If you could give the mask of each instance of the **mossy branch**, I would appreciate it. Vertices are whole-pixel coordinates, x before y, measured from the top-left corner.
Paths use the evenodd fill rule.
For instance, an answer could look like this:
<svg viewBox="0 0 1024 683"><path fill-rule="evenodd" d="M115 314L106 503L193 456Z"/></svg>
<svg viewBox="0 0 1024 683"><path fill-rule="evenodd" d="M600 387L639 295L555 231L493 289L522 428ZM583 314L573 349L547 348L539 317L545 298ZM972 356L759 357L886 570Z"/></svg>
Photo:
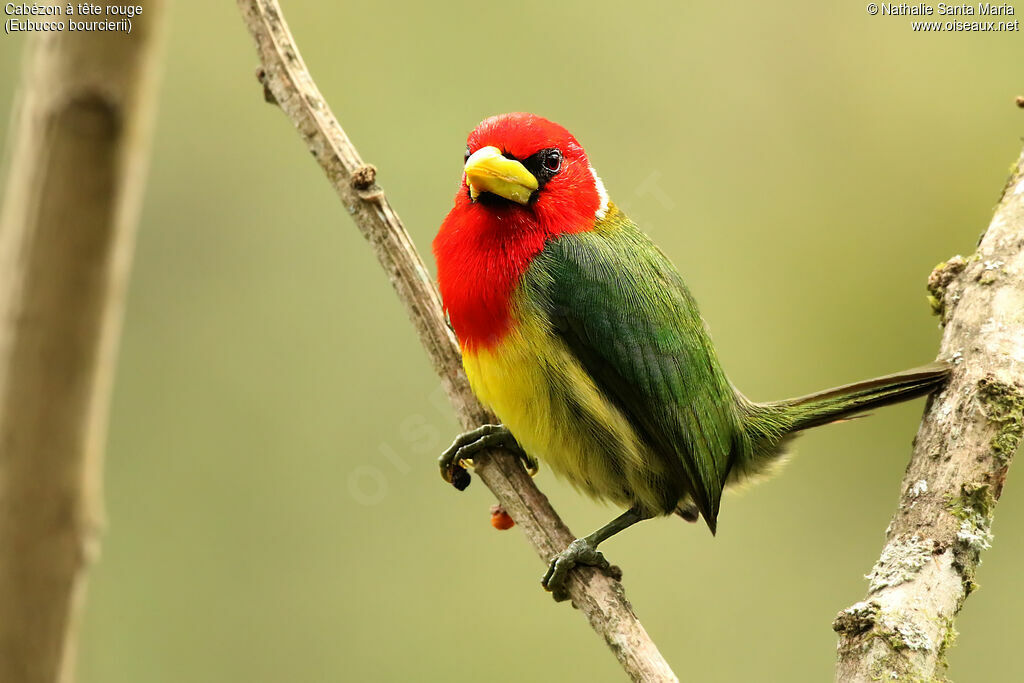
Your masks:
<svg viewBox="0 0 1024 683"><path fill-rule="evenodd" d="M973 257L957 256L938 266L929 279L930 302L945 328L939 356L954 359L955 371L943 391L930 399L903 483L899 506L887 532L887 543L869 576L869 593L865 600L840 613L833 626L840 636L836 680L844 683L876 681L931 681L944 675L944 653L955 638L954 619L976 585L974 579L981 552L992 544L992 519L1013 456L1024 434L1024 153L1008 181L994 215Z"/></svg>
<svg viewBox="0 0 1024 683"><path fill-rule="evenodd" d="M438 295L409 236L376 181L376 169L365 164L332 113L307 70L276 0L237 0L246 23L256 42L262 65L259 74L267 101L276 103L295 126L371 247L402 301L464 428L497 421L473 396L463 371L457 344L444 319ZM590 567L572 572L569 588L571 599L605 641L630 677L637 681L677 681L675 676L626 600L619 582ZM539 557L545 562L571 542L574 537L513 455L495 450L476 460L475 472L526 535Z"/></svg>

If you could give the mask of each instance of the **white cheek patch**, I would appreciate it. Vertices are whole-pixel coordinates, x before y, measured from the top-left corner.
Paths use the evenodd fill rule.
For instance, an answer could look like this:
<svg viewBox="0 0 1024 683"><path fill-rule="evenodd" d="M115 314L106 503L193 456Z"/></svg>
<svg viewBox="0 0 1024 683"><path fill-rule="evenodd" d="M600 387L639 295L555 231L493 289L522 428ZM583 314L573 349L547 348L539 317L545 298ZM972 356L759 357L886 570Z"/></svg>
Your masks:
<svg viewBox="0 0 1024 683"><path fill-rule="evenodd" d="M609 203L609 197L605 187L601 179L597 174L593 166L589 166L589 170L594 179L597 192L599 197L600 203L599 207L595 213L595 217L599 220L604 219L606 215Z"/></svg>

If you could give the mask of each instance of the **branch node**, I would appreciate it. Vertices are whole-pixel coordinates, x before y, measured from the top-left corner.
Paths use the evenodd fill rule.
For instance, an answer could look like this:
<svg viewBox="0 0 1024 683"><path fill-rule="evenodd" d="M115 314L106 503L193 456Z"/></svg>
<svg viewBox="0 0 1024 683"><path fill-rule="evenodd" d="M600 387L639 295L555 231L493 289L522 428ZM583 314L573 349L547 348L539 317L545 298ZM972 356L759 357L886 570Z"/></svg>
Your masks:
<svg viewBox="0 0 1024 683"><path fill-rule="evenodd" d="M839 613L833 622L832 627L835 632L849 636L856 636L869 631L873 628L878 618L881 607L876 601L863 601L855 604Z"/></svg>
<svg viewBox="0 0 1024 683"><path fill-rule="evenodd" d="M353 173L350 179L350 183L353 189L360 191L368 190L375 182L377 170L376 167L370 164L364 164Z"/></svg>
<svg viewBox="0 0 1024 683"><path fill-rule="evenodd" d="M959 274L965 270L968 262L960 255L955 255L947 261L939 263L933 270L928 279L927 286L929 293L928 299L934 314L940 317L943 326L948 318L947 304L956 301L946 302L946 296L948 287Z"/></svg>
<svg viewBox="0 0 1024 683"><path fill-rule="evenodd" d="M265 102L274 105L278 105L278 101L270 89L268 76L265 68L261 66L256 69L255 76L263 88L263 94Z"/></svg>
<svg viewBox="0 0 1024 683"><path fill-rule="evenodd" d="M350 186L355 190L357 194L363 201L381 203L384 198L383 190L375 184L376 175L377 171L376 167L370 164L364 164L356 169L350 178Z"/></svg>

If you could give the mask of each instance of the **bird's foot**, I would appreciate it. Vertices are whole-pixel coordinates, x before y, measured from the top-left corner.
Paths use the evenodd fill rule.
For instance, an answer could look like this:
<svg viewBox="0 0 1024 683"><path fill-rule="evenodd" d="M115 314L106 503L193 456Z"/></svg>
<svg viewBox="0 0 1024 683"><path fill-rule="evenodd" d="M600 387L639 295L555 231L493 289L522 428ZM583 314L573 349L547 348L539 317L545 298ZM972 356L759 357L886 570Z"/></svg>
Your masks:
<svg viewBox="0 0 1024 683"><path fill-rule="evenodd" d="M465 467L466 464L471 465L474 454L486 449L501 447L515 454L532 477L539 469L538 461L524 451L505 425L486 424L474 429L460 434L449 448L443 452L439 459L439 465L442 478L460 490L464 490L470 483L470 476Z"/></svg>
<svg viewBox="0 0 1024 683"><path fill-rule="evenodd" d="M594 566L604 571L608 571L612 568L609 563L588 538L578 538L551 560L547 571L542 579L542 586L551 593L556 602L564 601L569 597L566 584L568 577L569 571L578 565Z"/></svg>

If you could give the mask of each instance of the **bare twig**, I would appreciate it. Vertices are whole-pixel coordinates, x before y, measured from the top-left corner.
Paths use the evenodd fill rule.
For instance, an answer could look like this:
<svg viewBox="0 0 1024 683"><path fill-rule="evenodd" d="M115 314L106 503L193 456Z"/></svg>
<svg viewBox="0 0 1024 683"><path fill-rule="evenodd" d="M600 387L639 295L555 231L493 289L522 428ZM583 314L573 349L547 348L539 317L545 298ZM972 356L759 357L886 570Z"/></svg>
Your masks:
<svg viewBox="0 0 1024 683"><path fill-rule="evenodd" d="M475 400L462 369L457 343L445 322L437 292L404 227L375 181L376 171L364 163L325 102L301 58L277 2L270 0L237 0L248 27L256 41L263 68L259 73L268 101L275 101L297 128L379 260L407 311L462 424L466 427L497 421ZM584 613L594 630L603 637L628 674L636 681L673 681L677 680L627 602L619 582L589 567L572 573L569 591L574 604ZM546 562L574 538L514 456L502 451L495 451L477 460L475 471L523 531L540 558Z"/></svg>
<svg viewBox="0 0 1024 683"><path fill-rule="evenodd" d="M132 34L97 32L34 33L30 38L12 138L13 149L0 225L0 682L43 683L72 680L77 630L89 561L97 555L102 517L101 490L102 450L126 285L147 161L156 80L153 69L163 0L138 0L145 10L134 19Z"/></svg>
<svg viewBox="0 0 1024 683"><path fill-rule="evenodd" d="M928 281L933 303L945 326L940 355L953 358L958 365L943 392L932 398L916 439L913 456L903 481L899 507L887 532L887 541L880 558L868 577L870 584L868 598L840 613L833 626L840 636L836 680L844 682L931 680L944 665L944 652L955 636L953 620L975 586L973 579L981 551L989 547L994 507L1000 496L1010 462L1024 434L1024 158L1022 154L975 256L965 259L958 256L937 267Z"/></svg>

